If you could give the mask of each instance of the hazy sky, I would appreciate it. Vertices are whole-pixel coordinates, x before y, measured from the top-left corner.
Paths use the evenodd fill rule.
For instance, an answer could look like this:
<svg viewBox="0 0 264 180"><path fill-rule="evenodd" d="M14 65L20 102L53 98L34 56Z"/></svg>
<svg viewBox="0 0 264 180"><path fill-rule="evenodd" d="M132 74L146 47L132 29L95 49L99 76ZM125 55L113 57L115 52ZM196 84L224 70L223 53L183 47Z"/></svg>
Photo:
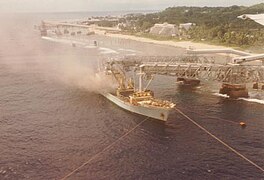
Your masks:
<svg viewBox="0 0 264 180"><path fill-rule="evenodd" d="M182 5L191 6L219 6L242 5L251 5L264 2L262 0L0 0L0 12L41 12L74 11L103 11L142 10L156 10L163 9L170 6L184 6Z"/></svg>

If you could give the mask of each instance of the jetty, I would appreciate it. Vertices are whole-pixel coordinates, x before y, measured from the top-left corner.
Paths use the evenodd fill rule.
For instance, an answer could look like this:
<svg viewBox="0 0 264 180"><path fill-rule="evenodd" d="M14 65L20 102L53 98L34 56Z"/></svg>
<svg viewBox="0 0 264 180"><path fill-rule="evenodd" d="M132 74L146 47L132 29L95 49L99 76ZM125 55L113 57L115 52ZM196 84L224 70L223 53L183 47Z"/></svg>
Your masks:
<svg viewBox="0 0 264 180"><path fill-rule="evenodd" d="M173 76L176 77L176 81L181 82L181 85L199 85L201 81L214 81L222 83L222 88L218 91L222 94L226 94L233 98L244 97L248 97L248 93L247 84L252 83L255 89L260 89L264 90L264 65L254 65L250 64L246 65L244 64L254 60L253 56L247 57L246 55L243 60L236 63L220 64L215 63L213 59L205 56L189 56L184 56L175 57L169 56L128 56L120 58L112 59L107 62L108 66L112 66L117 63L122 70L123 71L137 71L143 73L146 79L152 79L153 75ZM255 58L263 63L264 57L256 54Z"/></svg>
<svg viewBox="0 0 264 180"><path fill-rule="evenodd" d="M178 56L130 56L113 58L106 60L108 62L107 66L117 64L120 66L123 72L131 70L142 72L147 79L153 79L152 76L157 75L172 76L176 77L176 81L181 85L190 86L200 85L200 81L211 81L220 82L222 85L219 90L220 94L225 94L232 98L248 97L248 85L252 86L253 89L260 90L264 90L264 54L253 54L228 48L224 49L196 49L188 48L185 53ZM112 28L83 25L73 23L61 22L42 21L39 27L42 36L53 36L61 38L69 35L74 37L81 36L83 37L84 31L87 36L93 34L95 29L100 32L115 33L119 31L118 29ZM214 58L215 54L227 56L227 60L223 63L216 62Z"/></svg>

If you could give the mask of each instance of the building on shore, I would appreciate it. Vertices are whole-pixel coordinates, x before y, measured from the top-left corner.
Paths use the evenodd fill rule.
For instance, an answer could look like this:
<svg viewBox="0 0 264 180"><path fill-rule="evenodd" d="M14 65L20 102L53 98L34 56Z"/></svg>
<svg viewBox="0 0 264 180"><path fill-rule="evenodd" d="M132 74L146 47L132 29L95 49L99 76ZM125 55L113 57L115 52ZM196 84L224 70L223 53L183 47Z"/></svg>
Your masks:
<svg viewBox="0 0 264 180"><path fill-rule="evenodd" d="M197 24L191 23L184 23L179 25L180 39L185 38L190 38L189 34L188 36L188 31L189 31L191 27L195 26Z"/></svg>
<svg viewBox="0 0 264 180"><path fill-rule="evenodd" d="M184 23L179 25L179 29L183 30L184 31L188 31L192 26L196 26L195 25L194 23Z"/></svg>
<svg viewBox="0 0 264 180"><path fill-rule="evenodd" d="M151 28L149 33L153 35L157 35L161 36L172 37L179 36L180 33L179 30L178 26L177 26L173 24L164 23L162 24L156 24Z"/></svg>

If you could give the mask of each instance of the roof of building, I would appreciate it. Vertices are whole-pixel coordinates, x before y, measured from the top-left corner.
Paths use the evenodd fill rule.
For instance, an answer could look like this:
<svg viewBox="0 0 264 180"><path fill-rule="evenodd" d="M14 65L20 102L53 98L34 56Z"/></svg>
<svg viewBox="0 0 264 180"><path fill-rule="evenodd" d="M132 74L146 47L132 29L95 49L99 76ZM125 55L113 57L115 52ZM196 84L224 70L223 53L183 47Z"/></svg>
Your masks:
<svg viewBox="0 0 264 180"><path fill-rule="evenodd" d="M191 26L195 24L193 23L182 23L184 24L180 24L179 27L182 28L183 28L188 31L191 27Z"/></svg>
<svg viewBox="0 0 264 180"><path fill-rule="evenodd" d="M173 24L164 23L162 24L156 24L150 29L150 33L153 34L168 36L171 36L176 35L176 34L178 30L177 26L176 26Z"/></svg>
<svg viewBox="0 0 264 180"><path fill-rule="evenodd" d="M238 16L238 18L243 19L251 19L260 24L264 26L264 14L244 14L240 16Z"/></svg>

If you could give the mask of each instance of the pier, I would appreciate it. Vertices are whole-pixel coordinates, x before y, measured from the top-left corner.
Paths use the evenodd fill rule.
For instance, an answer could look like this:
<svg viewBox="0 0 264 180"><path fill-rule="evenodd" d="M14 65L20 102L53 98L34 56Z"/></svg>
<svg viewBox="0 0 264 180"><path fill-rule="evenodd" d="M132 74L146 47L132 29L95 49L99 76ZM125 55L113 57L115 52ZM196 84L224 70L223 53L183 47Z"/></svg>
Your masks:
<svg viewBox="0 0 264 180"><path fill-rule="evenodd" d="M46 36L48 35L48 31L52 31L54 33L59 36L70 34L72 36L84 34L86 35L90 35L95 33L95 31L99 32L102 34L107 33L105 32L117 33L121 31L120 29L108 27L104 27L93 25L86 25L74 23L65 22L47 21L42 21L40 26L39 27L39 28L41 32L41 36Z"/></svg>
<svg viewBox="0 0 264 180"><path fill-rule="evenodd" d="M221 83L222 85L219 91L221 94L225 94L233 98L248 97L248 84L252 85L254 90L264 90L264 54L258 54L254 55L250 53L227 48L225 49L190 49L186 49L186 53L180 56L133 56L119 57L108 59L108 63L106 66L118 65L121 72L127 72L133 70L143 73L145 78L149 79L154 75L174 76L180 85L193 86L199 85L201 81L212 81ZM90 35L96 33L102 34L119 32L120 30L112 28L84 25L74 23L62 22L43 21L39 27L42 36L49 36L49 33L62 38L64 36L68 34L76 38L79 37L85 37L82 35ZM215 61L215 55L217 54L226 56L226 61L220 63Z"/></svg>
<svg viewBox="0 0 264 180"><path fill-rule="evenodd" d="M136 71L144 73L144 76L148 79L154 75L173 76L177 78L176 81L181 82L182 85L199 85L201 81L214 81L222 83L222 88L218 91L222 94L226 94L233 98L244 97L248 97L248 93L247 84L254 84L255 89L263 89L264 81L264 66L254 65L241 63L237 64L234 63L220 64L215 63L214 59L210 57L202 56L181 56L177 57L165 56L128 56L126 57L112 59L107 62L108 66L112 66L116 64L124 71L128 72L133 69ZM262 60L262 58L255 58L258 60ZM255 57L263 57L259 55ZM246 59L244 62L248 62ZM249 57L252 59L253 56Z"/></svg>

